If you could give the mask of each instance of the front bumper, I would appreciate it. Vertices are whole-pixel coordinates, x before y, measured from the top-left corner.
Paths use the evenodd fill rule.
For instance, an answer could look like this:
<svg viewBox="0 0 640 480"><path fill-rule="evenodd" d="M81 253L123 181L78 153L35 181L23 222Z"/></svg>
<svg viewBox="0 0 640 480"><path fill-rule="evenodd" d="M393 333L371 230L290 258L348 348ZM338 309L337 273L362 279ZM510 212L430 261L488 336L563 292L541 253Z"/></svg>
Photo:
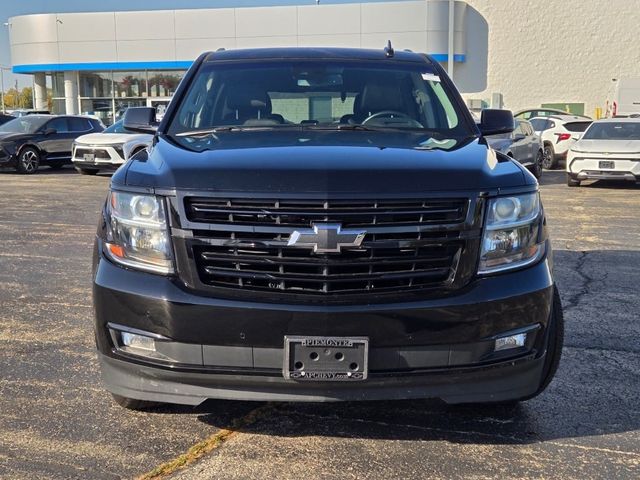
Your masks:
<svg viewBox="0 0 640 480"><path fill-rule="evenodd" d="M251 375L180 372L132 364L126 361L99 354L103 380L110 392L129 398L158 402L192 405L198 405L209 398L219 399L253 401L286 401L309 402L381 400L432 398L440 398L448 403L498 402L527 397L535 393L541 381L545 357L527 358L481 367L425 372L402 376L394 375L372 377L364 382L344 384L340 383L308 383L300 384L283 378Z"/></svg>
<svg viewBox="0 0 640 480"><path fill-rule="evenodd" d="M112 393L135 399L195 405L209 398L290 401L370 400L437 397L451 403L503 401L525 397L534 393L541 383L553 293L550 258L524 270L478 279L452 296L416 302L360 305L297 304L287 305L226 300L195 294L171 278L128 270L114 265L97 253L94 294L96 320L96 336L104 382ZM303 383L283 378L284 335L365 336L370 340L370 371L368 380L343 384L324 382ZM153 333L172 339L170 350L180 361L167 363L128 355L117 350L108 326L109 322ZM491 350L495 337L502 333L536 326L526 348L496 354Z"/></svg>
<svg viewBox="0 0 640 480"><path fill-rule="evenodd" d="M586 180L590 179L603 180L616 180L636 182L640 180L640 158L621 158L595 154L591 155L587 158L573 154L569 155L567 163L567 172L570 177L575 180ZM600 168L600 161L614 162L614 168Z"/></svg>
<svg viewBox="0 0 640 480"><path fill-rule="evenodd" d="M100 146L79 144L75 144L73 150L72 163L76 166L82 168L116 169L126 161L123 159L124 151L121 153L112 146ZM93 156L93 160L88 161L86 155Z"/></svg>
<svg viewBox="0 0 640 480"><path fill-rule="evenodd" d="M82 168L96 169L105 170L116 170L123 164L121 163L95 162L87 162L74 159L73 158L72 163L75 167Z"/></svg>
<svg viewBox="0 0 640 480"><path fill-rule="evenodd" d="M17 161L17 157L14 151L0 145L0 167L15 167Z"/></svg>

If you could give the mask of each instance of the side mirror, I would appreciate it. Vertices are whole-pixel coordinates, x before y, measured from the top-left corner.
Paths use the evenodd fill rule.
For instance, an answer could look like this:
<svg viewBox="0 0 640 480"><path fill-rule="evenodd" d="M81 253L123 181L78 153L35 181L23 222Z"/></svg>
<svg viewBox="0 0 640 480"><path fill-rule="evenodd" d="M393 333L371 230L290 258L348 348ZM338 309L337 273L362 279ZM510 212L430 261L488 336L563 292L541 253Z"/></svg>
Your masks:
<svg viewBox="0 0 640 480"><path fill-rule="evenodd" d="M155 108L147 107L130 107L125 111L123 119L123 127L127 130L140 133L146 133L153 134L157 131L156 112Z"/></svg>
<svg viewBox="0 0 640 480"><path fill-rule="evenodd" d="M513 139L515 140L513 141L519 141L524 139L527 137L523 134L515 134Z"/></svg>
<svg viewBox="0 0 640 480"><path fill-rule="evenodd" d="M46 128L43 132L44 135L47 136L52 135L57 133L57 130L54 128L53 128L49 127L51 128Z"/></svg>
<svg viewBox="0 0 640 480"><path fill-rule="evenodd" d="M484 109L481 114L481 120L478 126L482 135L484 136L508 133L512 132L514 130L515 126L513 114L510 110L490 109Z"/></svg>

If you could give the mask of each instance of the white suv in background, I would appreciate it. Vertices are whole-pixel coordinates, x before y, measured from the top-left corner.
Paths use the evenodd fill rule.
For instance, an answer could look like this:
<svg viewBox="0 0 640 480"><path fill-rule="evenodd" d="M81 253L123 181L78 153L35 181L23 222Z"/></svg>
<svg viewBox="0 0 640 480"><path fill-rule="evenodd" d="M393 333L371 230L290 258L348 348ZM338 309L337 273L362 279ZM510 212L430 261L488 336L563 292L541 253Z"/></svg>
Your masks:
<svg viewBox="0 0 640 480"><path fill-rule="evenodd" d="M137 152L146 148L151 144L153 136L149 134L134 133L127 130L122 126L122 121L118 121L100 133L87 134L77 138L73 145L72 162L79 173L86 175L95 175L101 170L107 169L112 170L116 169Z"/></svg>
<svg viewBox="0 0 640 480"><path fill-rule="evenodd" d="M596 179L635 181L640 180L640 118L614 118L595 121L586 131L580 140L573 145L568 153L566 165L567 177L567 185L574 187L580 185L581 180Z"/></svg>
<svg viewBox="0 0 640 480"><path fill-rule="evenodd" d="M560 160L564 160L570 147L579 139L582 134L592 122L592 120L582 116L572 115L554 115L546 117L536 117L529 120L535 131L541 138L543 145L544 158L543 159L543 167L547 169L553 169L557 167Z"/></svg>

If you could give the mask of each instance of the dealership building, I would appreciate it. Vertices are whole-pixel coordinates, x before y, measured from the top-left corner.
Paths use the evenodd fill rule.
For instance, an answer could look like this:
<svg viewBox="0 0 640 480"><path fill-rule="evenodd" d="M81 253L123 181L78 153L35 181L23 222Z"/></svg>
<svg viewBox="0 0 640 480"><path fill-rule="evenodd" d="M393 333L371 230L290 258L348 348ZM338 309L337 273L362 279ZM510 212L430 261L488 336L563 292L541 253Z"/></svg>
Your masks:
<svg viewBox="0 0 640 480"><path fill-rule="evenodd" d="M263 3L270 6L252 7L21 15L8 19L13 73L33 74L35 106L40 109L50 105L55 113L83 113L97 115L109 124L128 107L148 105L161 109L167 104L187 68L200 53L208 50L284 46L331 46L383 48L390 39L395 48L428 53L444 65L471 106L503 105L514 110L545 104L570 107L574 111L594 115L597 108L604 108L614 78L640 75L640 43L628 41L637 30L636 20L640 0L604 2L597 0L500 1L494 0L414 0L342 2L300 0L297 5L280 6L277 1ZM52 99L46 98L50 87Z"/></svg>

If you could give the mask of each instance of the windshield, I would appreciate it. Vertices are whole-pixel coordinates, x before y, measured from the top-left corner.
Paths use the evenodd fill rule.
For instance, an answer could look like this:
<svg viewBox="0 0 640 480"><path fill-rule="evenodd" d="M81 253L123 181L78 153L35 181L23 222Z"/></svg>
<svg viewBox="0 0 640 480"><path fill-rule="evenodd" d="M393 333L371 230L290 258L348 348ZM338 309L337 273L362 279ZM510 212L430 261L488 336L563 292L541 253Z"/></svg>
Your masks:
<svg viewBox="0 0 640 480"><path fill-rule="evenodd" d="M450 93L428 64L399 63L290 60L265 63L251 63L203 64L167 130L170 135L188 134L218 127L236 127L240 131L247 129L274 129L286 127L334 129L347 129L354 126L364 126L379 130L428 130L432 136L449 139L474 135L460 114Z"/></svg>
<svg viewBox="0 0 640 480"><path fill-rule="evenodd" d="M536 131L543 131L550 127L549 125L549 121L546 119L538 118L534 118L530 120L529 120L535 132Z"/></svg>
<svg viewBox="0 0 640 480"><path fill-rule="evenodd" d="M123 124L123 120L119 120L104 130L103 133L136 133L131 131L124 128Z"/></svg>
<svg viewBox="0 0 640 480"><path fill-rule="evenodd" d="M595 139L600 140L640 140L640 122L603 122L601 123L593 123L586 131L582 138L589 140Z"/></svg>
<svg viewBox="0 0 640 480"><path fill-rule="evenodd" d="M7 133L25 133L29 134L34 133L50 119L47 117L25 116L24 117L20 117L10 121L0 126L0 132Z"/></svg>

